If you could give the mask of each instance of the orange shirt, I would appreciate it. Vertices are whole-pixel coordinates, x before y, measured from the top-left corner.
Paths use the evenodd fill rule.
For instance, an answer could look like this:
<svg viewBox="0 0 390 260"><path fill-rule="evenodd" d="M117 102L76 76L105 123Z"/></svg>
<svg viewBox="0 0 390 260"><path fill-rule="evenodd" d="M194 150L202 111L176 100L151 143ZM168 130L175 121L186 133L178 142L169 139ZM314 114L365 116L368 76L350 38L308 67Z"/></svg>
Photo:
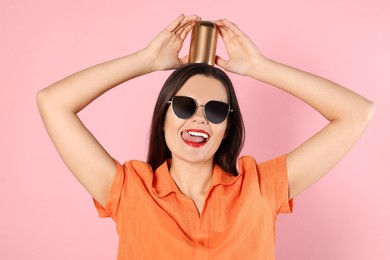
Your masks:
<svg viewBox="0 0 390 260"><path fill-rule="evenodd" d="M275 259L275 220L279 212L292 212L292 201L288 201L288 184L285 155L272 160L259 164L251 157L246 156L239 159L239 175L235 177L223 171L219 166L215 165L210 189L206 197L202 213L200 217L195 205L191 200L180 192L170 174L167 161L161 165L154 173L149 165L143 162L135 161L126 162L123 166L118 163L116 174L105 209L95 201L95 205L100 217L111 217L116 223L119 238L118 255L117 259L139 259L143 260L152 259L183 259L187 260L194 259L251 259L262 260Z"/></svg>

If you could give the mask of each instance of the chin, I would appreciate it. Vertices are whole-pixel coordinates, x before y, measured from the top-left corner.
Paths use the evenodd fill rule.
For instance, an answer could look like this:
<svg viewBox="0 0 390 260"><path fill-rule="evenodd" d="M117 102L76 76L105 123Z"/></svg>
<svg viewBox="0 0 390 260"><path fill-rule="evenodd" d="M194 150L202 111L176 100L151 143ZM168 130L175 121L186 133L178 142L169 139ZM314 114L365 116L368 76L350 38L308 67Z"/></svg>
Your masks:
<svg viewBox="0 0 390 260"><path fill-rule="evenodd" d="M194 163L194 164L198 163L202 163L213 162L213 156L206 156L203 154L195 155L197 154L185 154L187 155L182 154L179 156L174 156L178 158L177 159L188 162L189 163Z"/></svg>

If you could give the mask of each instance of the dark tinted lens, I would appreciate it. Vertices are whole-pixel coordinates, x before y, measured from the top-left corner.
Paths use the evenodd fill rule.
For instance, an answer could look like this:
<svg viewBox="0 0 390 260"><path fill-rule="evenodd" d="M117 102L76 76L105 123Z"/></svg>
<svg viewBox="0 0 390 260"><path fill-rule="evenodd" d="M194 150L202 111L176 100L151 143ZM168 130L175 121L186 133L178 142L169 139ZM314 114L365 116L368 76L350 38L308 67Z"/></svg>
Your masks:
<svg viewBox="0 0 390 260"><path fill-rule="evenodd" d="M229 105L223 102L217 101L209 101L205 106L205 113L208 120L213 123L217 124L223 122L227 116L229 111Z"/></svg>
<svg viewBox="0 0 390 260"><path fill-rule="evenodd" d="M193 99L189 97L181 96L174 96L172 100L172 107L174 112L179 118L184 119L190 118L194 113L196 111L197 105Z"/></svg>

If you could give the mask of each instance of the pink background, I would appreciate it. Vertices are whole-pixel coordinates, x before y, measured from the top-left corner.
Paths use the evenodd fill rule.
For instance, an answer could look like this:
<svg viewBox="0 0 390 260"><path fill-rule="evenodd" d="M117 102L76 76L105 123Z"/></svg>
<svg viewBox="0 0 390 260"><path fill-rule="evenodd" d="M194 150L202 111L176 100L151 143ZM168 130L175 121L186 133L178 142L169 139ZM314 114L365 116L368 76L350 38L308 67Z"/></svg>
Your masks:
<svg viewBox="0 0 390 260"><path fill-rule="evenodd" d="M80 69L139 50L180 13L191 14L195 13L206 19L212 20L225 17L235 22L246 32L268 57L326 77L350 88L374 101L377 105L376 114L365 135L348 155L329 175L296 198L294 214L279 216L277 230L277 259L389 259L390 206L389 201L389 168L385 162L389 160L390 130L389 80L390 58L390 2L386 0L370 0L232 1L221 0L183 1L176 0L154 1L43 1L3 1L0 5L1 124L0 235L0 259L115 259L117 239L114 223L109 219L99 219L88 194L65 167L47 136L39 117L35 102L35 95L38 90ZM250 154L262 161L291 150L324 125L325 121L314 111L296 99L271 87L247 78L232 75L246 122L247 134L246 144L243 154ZM148 130L155 98L169 72L148 75L129 82L105 95L80 114L86 124L111 154L122 162L129 159L145 159ZM217 52L224 56L224 47L221 41ZM182 53L188 53L188 40Z"/></svg>

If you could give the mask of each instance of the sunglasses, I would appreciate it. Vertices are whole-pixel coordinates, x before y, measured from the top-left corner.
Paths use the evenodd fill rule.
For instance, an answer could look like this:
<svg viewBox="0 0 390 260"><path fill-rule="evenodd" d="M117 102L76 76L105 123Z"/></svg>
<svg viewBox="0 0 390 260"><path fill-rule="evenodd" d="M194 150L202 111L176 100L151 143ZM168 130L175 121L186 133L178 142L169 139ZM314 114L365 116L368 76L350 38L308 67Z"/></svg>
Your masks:
<svg viewBox="0 0 390 260"><path fill-rule="evenodd" d="M224 121L227 117L229 113L233 111L228 104L220 101L212 100L208 102L204 105L198 105L195 99L185 96L175 96L167 103L172 105L172 108L176 116L182 119L187 119L194 115L199 107L204 107L203 112L206 119L211 123L218 124Z"/></svg>

